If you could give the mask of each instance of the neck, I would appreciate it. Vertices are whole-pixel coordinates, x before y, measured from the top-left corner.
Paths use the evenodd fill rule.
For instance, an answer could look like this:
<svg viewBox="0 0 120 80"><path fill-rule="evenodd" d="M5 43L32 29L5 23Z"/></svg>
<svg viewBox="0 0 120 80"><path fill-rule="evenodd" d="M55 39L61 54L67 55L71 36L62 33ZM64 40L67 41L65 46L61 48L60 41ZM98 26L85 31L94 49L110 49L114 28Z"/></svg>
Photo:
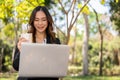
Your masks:
<svg viewBox="0 0 120 80"><path fill-rule="evenodd" d="M46 37L46 34L44 33L36 33L35 37L36 35L36 42L38 43L42 43Z"/></svg>

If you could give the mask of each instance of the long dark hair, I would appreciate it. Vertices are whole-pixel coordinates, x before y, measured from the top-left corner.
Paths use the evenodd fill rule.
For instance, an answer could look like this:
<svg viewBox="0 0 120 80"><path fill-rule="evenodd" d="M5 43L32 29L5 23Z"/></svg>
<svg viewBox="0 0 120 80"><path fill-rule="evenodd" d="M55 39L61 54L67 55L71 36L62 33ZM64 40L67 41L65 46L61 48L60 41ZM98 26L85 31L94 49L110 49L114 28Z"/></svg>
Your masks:
<svg viewBox="0 0 120 80"><path fill-rule="evenodd" d="M43 11L45 14L47 18L48 24L46 31L47 38L48 36L50 38L50 42L53 43L54 43L55 39L55 33L53 31L53 21L52 17L49 12L47 8L44 6L38 6L35 8L34 9L31 14L29 22L30 27L31 25L29 32L30 33L32 33L33 41L35 44L36 40L36 36L35 38L36 30L34 24L35 17L37 12L39 11Z"/></svg>

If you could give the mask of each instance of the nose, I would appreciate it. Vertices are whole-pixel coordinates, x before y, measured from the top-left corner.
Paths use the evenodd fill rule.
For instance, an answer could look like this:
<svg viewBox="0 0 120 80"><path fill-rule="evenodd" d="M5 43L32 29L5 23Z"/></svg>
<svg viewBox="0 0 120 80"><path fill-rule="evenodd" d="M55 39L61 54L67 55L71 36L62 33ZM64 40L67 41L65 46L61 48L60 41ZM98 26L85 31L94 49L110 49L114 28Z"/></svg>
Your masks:
<svg viewBox="0 0 120 80"><path fill-rule="evenodd" d="M38 24L42 24L42 21L40 20L39 19Z"/></svg>

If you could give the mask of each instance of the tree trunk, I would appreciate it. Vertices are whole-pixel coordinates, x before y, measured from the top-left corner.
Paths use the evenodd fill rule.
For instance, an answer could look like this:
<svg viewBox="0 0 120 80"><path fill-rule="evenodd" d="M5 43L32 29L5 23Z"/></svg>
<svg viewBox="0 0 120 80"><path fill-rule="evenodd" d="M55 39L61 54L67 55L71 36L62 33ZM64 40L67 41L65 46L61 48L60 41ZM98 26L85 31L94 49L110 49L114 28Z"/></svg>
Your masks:
<svg viewBox="0 0 120 80"><path fill-rule="evenodd" d="M101 77L102 73L102 69L103 63L102 59L103 53L103 33L100 25L99 22L98 16L96 11L94 9L94 11L96 15L96 19L98 27L98 28L100 35L100 54L99 52L100 61L99 74Z"/></svg>
<svg viewBox="0 0 120 80"><path fill-rule="evenodd" d="M99 52L100 59L100 63L99 74L101 77L102 73L102 69L103 63L102 59L103 53L103 36L101 32L100 34L100 54ZM100 31L100 30L99 29L99 31Z"/></svg>
<svg viewBox="0 0 120 80"><path fill-rule="evenodd" d="M2 72L2 63L4 55L3 50L4 52L4 47L0 47L1 48L0 51L0 72Z"/></svg>
<svg viewBox="0 0 120 80"><path fill-rule="evenodd" d="M119 54L117 49L113 51L115 52L113 53L114 55L114 61L115 65L119 65L119 59L118 55L119 57L118 53Z"/></svg>
<svg viewBox="0 0 120 80"><path fill-rule="evenodd" d="M88 46L89 32L89 27L88 18L86 14L83 14L85 22L84 34L83 43L82 51L83 59L83 75L88 75Z"/></svg>
<svg viewBox="0 0 120 80"><path fill-rule="evenodd" d="M101 27L99 23L99 20L98 15L95 9L93 8L92 8L96 16L96 23L97 21L98 28L100 35L100 53L99 54L100 60L99 73L100 77L102 74L102 69L103 63L102 59L103 53L103 33Z"/></svg>
<svg viewBox="0 0 120 80"><path fill-rule="evenodd" d="M15 50L18 38L18 31L17 33L18 29L18 26L19 28L18 23L18 18L17 20L16 16L13 17L14 28L15 38L14 39L15 43L14 41L15 46L13 48L12 61L13 59ZM14 8L15 6L14 11L14 15L16 12L16 6L15 8L16 4L17 3L20 1L15 1L14 4Z"/></svg>

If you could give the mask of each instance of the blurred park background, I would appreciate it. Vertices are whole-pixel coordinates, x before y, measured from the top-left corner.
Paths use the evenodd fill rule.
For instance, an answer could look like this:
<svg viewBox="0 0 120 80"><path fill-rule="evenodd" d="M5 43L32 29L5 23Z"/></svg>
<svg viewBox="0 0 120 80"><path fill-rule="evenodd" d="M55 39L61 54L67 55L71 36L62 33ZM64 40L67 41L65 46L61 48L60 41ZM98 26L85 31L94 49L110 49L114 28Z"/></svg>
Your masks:
<svg viewBox="0 0 120 80"><path fill-rule="evenodd" d="M30 14L33 9L34 8L39 5L47 6L54 20L54 27L58 38L60 38L62 44L66 44L70 46L69 63L68 71L67 76L62 80L119 80L120 78L120 25L120 0L0 0L0 80L14 80L17 78L18 74L12 67L12 61L13 55L17 41L19 36L22 32L24 27L28 24Z"/></svg>

